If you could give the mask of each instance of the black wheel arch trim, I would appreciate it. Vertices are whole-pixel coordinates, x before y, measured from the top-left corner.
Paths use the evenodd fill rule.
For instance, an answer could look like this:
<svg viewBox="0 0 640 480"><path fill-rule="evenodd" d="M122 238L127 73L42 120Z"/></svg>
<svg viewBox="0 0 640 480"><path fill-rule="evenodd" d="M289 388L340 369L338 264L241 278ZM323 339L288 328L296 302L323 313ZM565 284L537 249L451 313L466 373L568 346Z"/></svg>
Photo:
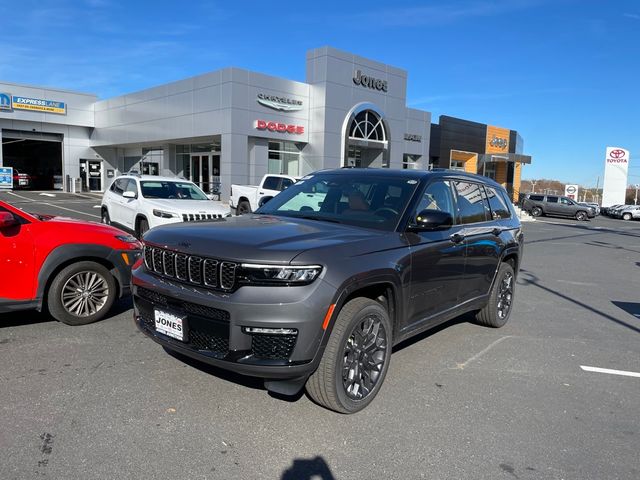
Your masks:
<svg viewBox="0 0 640 480"><path fill-rule="evenodd" d="M354 293L373 287L385 285L390 289L391 301L389 314L393 329L392 335L397 334L397 319L401 318L404 313L402 310L403 303L399 296L402 291L402 284L396 273L380 273L365 277L349 278L338 288L332 304L336 304L321 341L320 350L323 351L327 343L338 315L348 299L352 297Z"/></svg>
<svg viewBox="0 0 640 480"><path fill-rule="evenodd" d="M113 249L104 245L92 244L66 244L58 247L49 253L38 273L37 299L38 305L38 309L42 309L43 303L48 286L53 279L54 274L63 266L67 265L80 261L84 261L94 259L99 259L104 261L111 265L110 272L114 277L118 286L119 298L129 293L130 289L130 283L131 269L125 263L121 256L122 251ZM130 254L134 251L126 251Z"/></svg>

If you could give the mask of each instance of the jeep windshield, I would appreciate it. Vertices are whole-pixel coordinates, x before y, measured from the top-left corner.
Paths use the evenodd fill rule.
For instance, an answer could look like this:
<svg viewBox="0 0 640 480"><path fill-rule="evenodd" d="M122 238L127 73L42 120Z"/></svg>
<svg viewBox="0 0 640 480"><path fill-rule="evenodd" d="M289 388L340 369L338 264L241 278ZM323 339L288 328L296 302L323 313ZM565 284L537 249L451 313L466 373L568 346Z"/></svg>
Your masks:
<svg viewBox="0 0 640 480"><path fill-rule="evenodd" d="M157 181L154 180L150 181L140 181L142 197L152 199L174 199L197 200L208 200L207 196L194 184L187 182Z"/></svg>
<svg viewBox="0 0 640 480"><path fill-rule="evenodd" d="M320 173L305 177L275 197L256 211L257 214L266 214L331 222L367 228L390 231L394 231L419 182L418 178L402 176L367 176L343 174L324 174Z"/></svg>

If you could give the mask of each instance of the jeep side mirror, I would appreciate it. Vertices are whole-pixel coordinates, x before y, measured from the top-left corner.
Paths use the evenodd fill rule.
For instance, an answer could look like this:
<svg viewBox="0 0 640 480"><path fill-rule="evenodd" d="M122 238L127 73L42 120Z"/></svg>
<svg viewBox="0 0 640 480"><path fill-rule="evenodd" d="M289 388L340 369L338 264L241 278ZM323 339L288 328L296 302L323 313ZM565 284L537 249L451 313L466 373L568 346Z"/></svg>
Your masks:
<svg viewBox="0 0 640 480"><path fill-rule="evenodd" d="M0 229L8 228L14 226L18 223L15 218L11 213L7 212L0 212Z"/></svg>
<svg viewBox="0 0 640 480"><path fill-rule="evenodd" d="M137 197L136 193L131 191L124 191L122 195L124 198L133 199Z"/></svg>
<svg viewBox="0 0 640 480"><path fill-rule="evenodd" d="M443 229L447 228L453 225L453 218L451 214L447 212L436 210L426 209L419 212L415 219L415 223L411 229L423 231Z"/></svg>

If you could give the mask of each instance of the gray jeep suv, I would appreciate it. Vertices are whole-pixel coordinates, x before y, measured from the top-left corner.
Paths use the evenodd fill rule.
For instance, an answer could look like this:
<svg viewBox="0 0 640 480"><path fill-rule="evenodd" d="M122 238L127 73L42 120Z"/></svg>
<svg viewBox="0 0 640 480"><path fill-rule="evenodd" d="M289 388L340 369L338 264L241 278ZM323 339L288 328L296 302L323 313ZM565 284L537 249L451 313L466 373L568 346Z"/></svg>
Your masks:
<svg viewBox="0 0 640 480"><path fill-rule="evenodd" d="M578 203L571 199L564 196L536 194L530 193L525 195L522 204L522 208L536 218L543 215L565 217L571 217L581 221L595 217L596 213L593 207Z"/></svg>
<svg viewBox="0 0 640 480"><path fill-rule="evenodd" d="M144 235L144 258L133 268L134 314L138 329L168 349L233 372L263 378L267 390L293 396L304 386L313 401L338 412L353 413L368 405L379 391L387 372L393 345L466 312L477 312L477 321L491 327L502 327L510 316L523 243L522 229L504 188L489 179L459 172L373 169L341 169L314 173L305 177L263 205L254 214L218 220L159 226Z"/></svg>

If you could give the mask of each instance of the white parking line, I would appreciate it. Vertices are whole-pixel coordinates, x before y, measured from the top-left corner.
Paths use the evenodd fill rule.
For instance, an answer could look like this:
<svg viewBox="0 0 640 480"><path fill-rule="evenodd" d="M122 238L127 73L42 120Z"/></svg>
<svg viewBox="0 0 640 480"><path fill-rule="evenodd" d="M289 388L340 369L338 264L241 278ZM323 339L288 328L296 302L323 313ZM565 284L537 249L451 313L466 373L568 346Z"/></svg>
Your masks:
<svg viewBox="0 0 640 480"><path fill-rule="evenodd" d="M634 377L640 378L640 373L636 372L616 370L596 367L584 366L581 365L580 368L585 371L591 372L602 373L625 376Z"/></svg>
<svg viewBox="0 0 640 480"><path fill-rule="evenodd" d="M91 214L76 210L64 207L61 206L57 204L43 203L43 205L47 205L54 208L58 208L76 213L83 215L88 216L95 218L101 218L100 216Z"/></svg>
<svg viewBox="0 0 640 480"><path fill-rule="evenodd" d="M468 364L477 359L486 353L498 344L506 339L512 336L508 335L497 339L488 346L462 363L457 364L455 368L461 370L465 368Z"/></svg>
<svg viewBox="0 0 640 480"><path fill-rule="evenodd" d="M8 192L9 194L17 197L28 201L31 202L36 202L36 200L28 198L29 197L24 197L13 192Z"/></svg>

